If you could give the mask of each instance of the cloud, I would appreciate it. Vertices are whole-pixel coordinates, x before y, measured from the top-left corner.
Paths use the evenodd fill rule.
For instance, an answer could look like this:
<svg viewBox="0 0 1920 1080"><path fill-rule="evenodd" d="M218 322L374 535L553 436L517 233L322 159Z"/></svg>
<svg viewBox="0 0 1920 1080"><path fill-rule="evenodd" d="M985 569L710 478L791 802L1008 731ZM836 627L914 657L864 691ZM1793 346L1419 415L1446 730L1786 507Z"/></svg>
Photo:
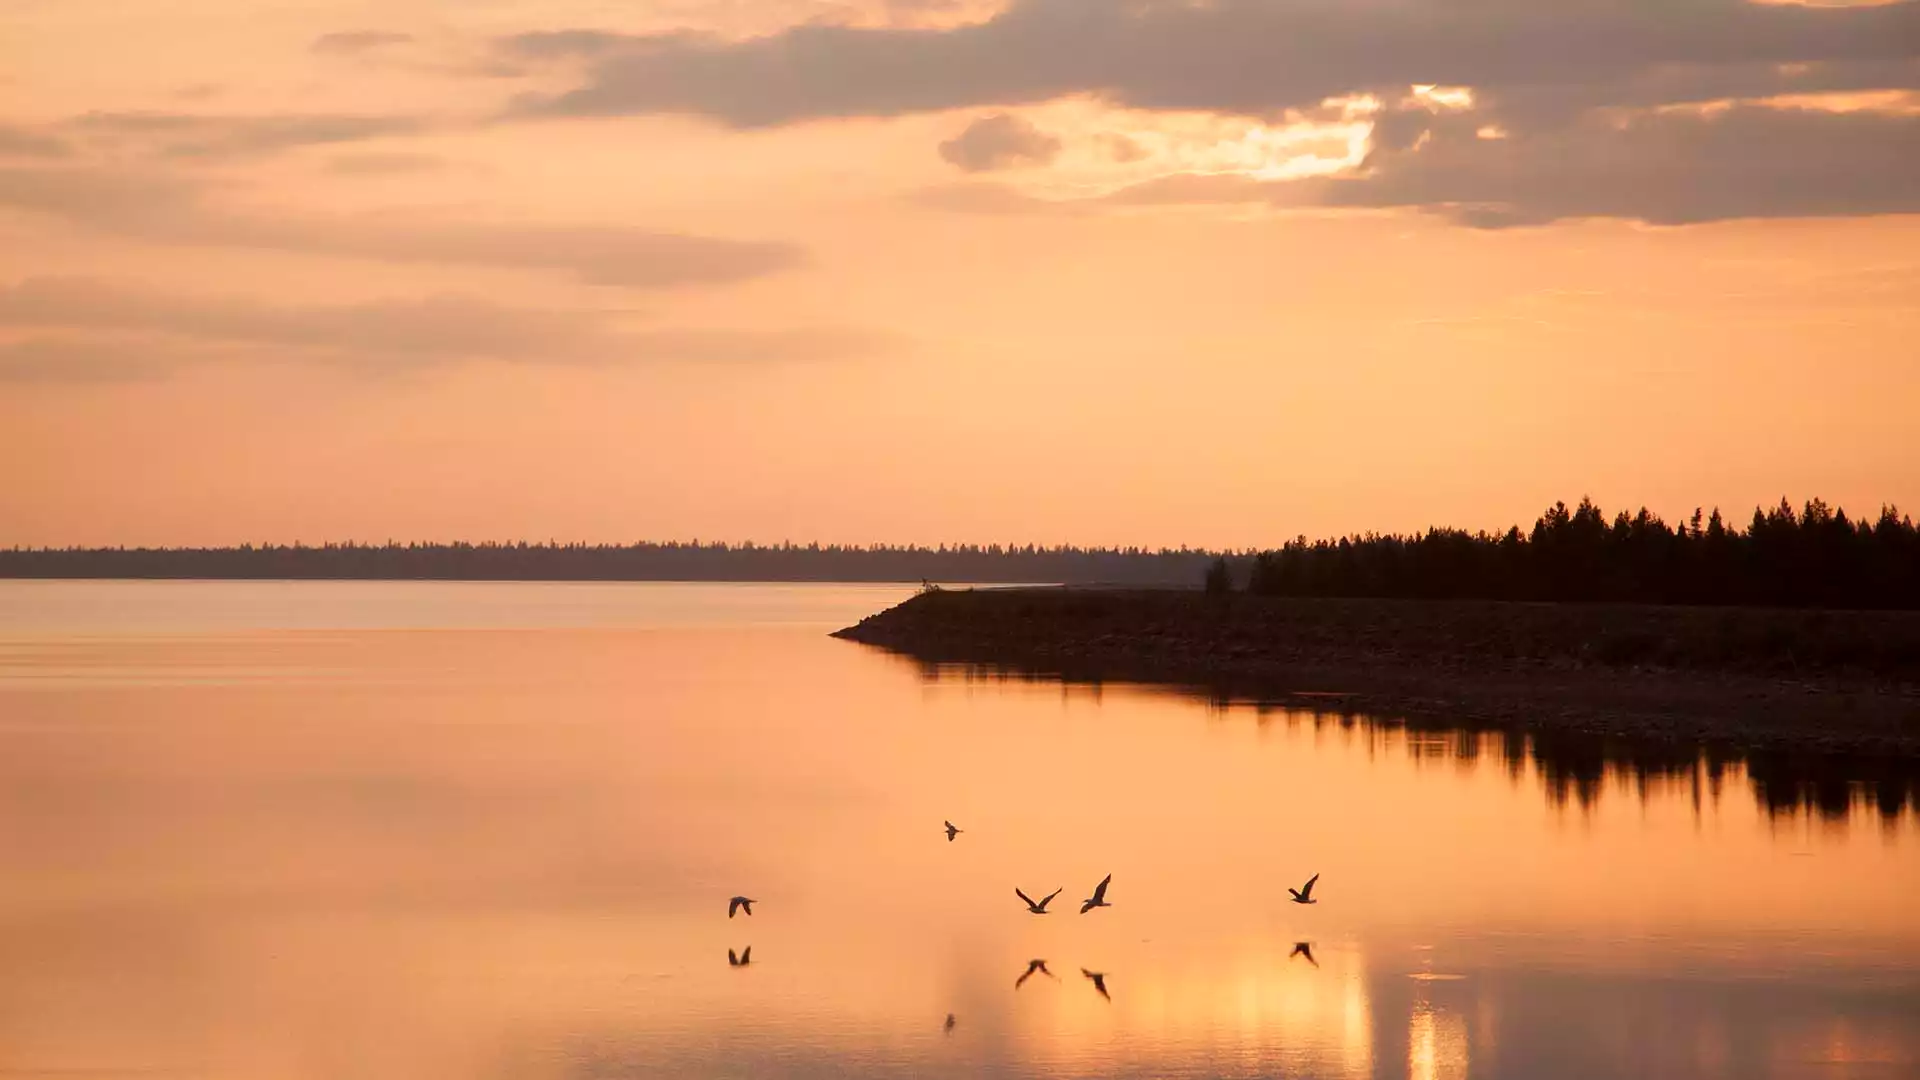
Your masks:
<svg viewBox="0 0 1920 1080"><path fill-rule="evenodd" d="M939 145L941 157L966 172L980 172L1030 165L1045 165L1057 157L1062 148L1062 142L1021 117L1002 113L976 120L959 135Z"/></svg>
<svg viewBox="0 0 1920 1080"><path fill-rule="evenodd" d="M358 55L387 46L410 43L415 39L412 35L404 33L365 30L328 33L315 38L310 47L316 53L335 55Z"/></svg>
<svg viewBox="0 0 1920 1080"><path fill-rule="evenodd" d="M986 21L937 29L810 24L743 41L690 33L629 37L602 31L556 31L502 43L522 59L578 72L571 90L521 99L515 110L532 117L686 113L742 128L984 107L1008 108L1083 96L1105 106L1164 113L1192 111L1274 122L1342 99L1381 101L1368 169L1339 181L1298 179L1298 189L1229 178L1170 178L1113 200L1179 201L1231 191L1231 199L1422 207L1480 225L1598 215L1662 222L1761 216L1911 212L1917 173L1906 119L1826 111L1754 110L1756 103L1809 95L1920 89L1920 0L1840 7L1725 0L1208 0L1017 0ZM942 145L942 155L969 172L1052 159L1046 136L1003 112ZM1409 86L1470 87L1456 130L1440 132L1425 111L1398 108ZM1707 117L1672 112L1672 106L1740 104L1733 116ZM1474 137L1483 127L1509 135L1502 141ZM1785 146L1819 156L1794 161Z"/></svg>
<svg viewBox="0 0 1920 1080"><path fill-rule="evenodd" d="M1665 226L1744 218L1809 217L1920 213L1920 183L1910 165L1920 159L1920 115L1743 106L1705 112L1655 112L1622 121L1596 115L1567 128L1496 138L1483 137L1472 117L1405 116L1412 126L1397 126L1356 175L1268 183L1245 175L1173 175L1135 185L1081 204L1158 205L1265 203L1283 207L1420 208L1475 227L1500 228L1579 218L1621 218ZM1029 199L1036 209L1053 204Z"/></svg>
<svg viewBox="0 0 1920 1080"><path fill-rule="evenodd" d="M0 157L33 158L60 158L71 155L71 147L66 141L45 133L13 125L0 124Z"/></svg>
<svg viewBox="0 0 1920 1080"><path fill-rule="evenodd" d="M656 362L737 363L812 362L875 355L899 344L884 334L835 327L767 330L684 328L627 329L624 313L511 307L472 297L444 296L335 305L281 305L234 297L209 297L157 292L90 278L40 277L0 287L0 327L62 334L0 347L0 374L16 379L87 379L145 377L176 365L251 356L341 364L388 371L477 359L524 363L637 363Z"/></svg>
<svg viewBox="0 0 1920 1080"><path fill-rule="evenodd" d="M0 344L0 383L105 383L149 380L210 359L209 351L195 346L163 341L145 341L111 337L84 339L60 337L41 337Z"/></svg>
<svg viewBox="0 0 1920 1080"><path fill-rule="evenodd" d="M1309 196L1334 206L1422 206L1469 224L1494 227L1586 217L1624 218L1669 225L1739 218L1844 216L1920 212L1920 116L1864 112L1849 113L1743 106L1712 113L1664 112L1639 115L1621 124L1595 115L1568 127L1498 139L1481 138L1461 124L1441 125L1410 147L1377 153L1361 175L1313 182Z"/></svg>
<svg viewBox="0 0 1920 1080"><path fill-rule="evenodd" d="M58 216L77 226L150 243L286 251L404 263L436 263L566 271L590 283L640 288L666 288L739 282L796 268L805 262L805 251L791 244L700 237L615 226L515 224L379 215L326 217L222 211L207 204L205 186L164 174L97 169L0 168L0 206Z"/></svg>
<svg viewBox="0 0 1920 1080"><path fill-rule="evenodd" d="M397 152L381 153L367 152L335 156L327 164L328 171L345 175L382 175L440 170L447 166L446 159L430 154Z"/></svg>
<svg viewBox="0 0 1920 1080"><path fill-rule="evenodd" d="M421 134L428 125L414 117L340 114L214 115L145 111L87 113L64 123L63 130L114 148L140 150L171 159L226 159L262 156L307 146L345 143L385 137Z"/></svg>
<svg viewBox="0 0 1920 1080"><path fill-rule="evenodd" d="M1912 87L1920 48L1920 0L1869 7L1822 8L1731 0L1430 0L1342 3L1321 0L1137 0L1022 0L987 22L939 30L803 25L743 42L690 34L625 37L601 31L558 31L506 40L502 46L524 58L585 60L586 79L573 90L522 104L535 114L602 115L685 112L748 128L830 117L884 116L976 106L1033 103L1082 92L1138 108L1212 110L1255 114L1314 105L1332 96L1412 84L1465 85L1518 95L1545 92L1605 105L1604 89L1682 74L1704 93L1719 96L1736 81L1748 93L1793 81L1780 65L1820 65L1830 79L1863 68L1873 76L1844 80Z"/></svg>
<svg viewBox="0 0 1920 1080"><path fill-rule="evenodd" d="M620 33L591 29L567 29L569 30L525 32L505 37L496 42L497 48L508 57L524 60L544 60L598 56L629 46L640 40Z"/></svg>

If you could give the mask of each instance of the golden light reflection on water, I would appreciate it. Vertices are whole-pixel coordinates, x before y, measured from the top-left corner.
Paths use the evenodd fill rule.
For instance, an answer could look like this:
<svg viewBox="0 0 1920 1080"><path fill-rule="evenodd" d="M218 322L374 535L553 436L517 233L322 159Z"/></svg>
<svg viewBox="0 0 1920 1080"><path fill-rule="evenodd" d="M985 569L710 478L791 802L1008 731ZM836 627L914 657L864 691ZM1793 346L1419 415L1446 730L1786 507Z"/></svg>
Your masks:
<svg viewBox="0 0 1920 1080"><path fill-rule="evenodd" d="M1738 763L1621 771L1563 746L1513 755L1499 736L1411 730L1295 709L1219 708L1163 691L1072 686L935 672L823 636L902 591L826 587L703 594L702 588L209 586L170 593L160 618L148 586L88 593L95 615L25 610L0 584L0 995L0 1073L143 1071L209 1077L1058 1076L1532 1076L1564 1055L1597 1054L1620 1076L1891 1075L1917 1066L1919 840L1912 815L1775 816ZM1044 919L1021 911L1013 885L1065 891ZM1108 872L1115 907L1080 917L1076 900ZM1317 905L1288 905L1284 888L1318 871ZM725 897L744 890L761 899L754 916L726 919ZM302 613L297 630L258 616L283 608ZM729 967L726 951L751 946L751 966ZM949 844L938 825L948 817L968 831ZM1054 975L1015 980L1038 957Z"/></svg>

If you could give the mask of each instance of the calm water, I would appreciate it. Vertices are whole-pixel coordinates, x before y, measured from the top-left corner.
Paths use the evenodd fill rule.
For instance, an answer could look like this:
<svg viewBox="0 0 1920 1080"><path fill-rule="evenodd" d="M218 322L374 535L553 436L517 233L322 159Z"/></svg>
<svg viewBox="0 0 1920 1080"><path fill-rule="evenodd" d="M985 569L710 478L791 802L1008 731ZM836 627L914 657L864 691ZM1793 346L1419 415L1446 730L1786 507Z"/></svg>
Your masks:
<svg viewBox="0 0 1920 1080"><path fill-rule="evenodd" d="M1920 818L1863 802L1818 813L1770 814L1740 765L1590 776L1573 799L1552 766L1483 739L1208 704L1168 693L935 675L825 633L908 593L872 586L0 582L0 1076L292 1078L919 1076L1902 1077L1920 1076ZM1064 891L1045 918L1025 914L1015 888ZM1080 917L1077 902L1109 871L1113 907ZM1287 904L1285 887L1322 873L1314 907ZM725 917L732 893L758 898L754 916ZM730 968L727 952L752 946L750 966ZM1051 970L1014 984L1035 957ZM1081 969L1105 973L1104 1000Z"/></svg>

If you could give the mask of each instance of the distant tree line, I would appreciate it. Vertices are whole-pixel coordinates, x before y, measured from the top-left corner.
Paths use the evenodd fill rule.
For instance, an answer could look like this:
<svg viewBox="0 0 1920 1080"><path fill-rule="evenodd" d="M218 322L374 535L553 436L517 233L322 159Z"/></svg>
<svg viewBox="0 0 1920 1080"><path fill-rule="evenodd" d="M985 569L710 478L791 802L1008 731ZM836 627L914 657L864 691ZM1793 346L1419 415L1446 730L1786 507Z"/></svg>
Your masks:
<svg viewBox="0 0 1920 1080"><path fill-rule="evenodd" d="M1797 511L1785 500L1770 510L1756 509L1745 529L1728 526L1717 509L1672 526L1646 509L1608 517L1589 499L1572 510L1558 502L1524 532L1516 525L1502 534L1433 528L1423 534L1354 536L1311 542L1302 537L1254 558L1248 588L1255 594L1290 596L1439 598L1850 608L1920 608L1920 530L1893 506L1883 507L1877 517L1856 519L1816 498Z"/></svg>
<svg viewBox="0 0 1920 1080"><path fill-rule="evenodd" d="M1193 586L1214 554L1199 550L1019 545L869 546L726 543L692 541L619 545L536 543L333 543L317 546L268 544L218 548L89 548L0 550L0 577L29 578L320 579L801 581L1111 584L1141 586Z"/></svg>

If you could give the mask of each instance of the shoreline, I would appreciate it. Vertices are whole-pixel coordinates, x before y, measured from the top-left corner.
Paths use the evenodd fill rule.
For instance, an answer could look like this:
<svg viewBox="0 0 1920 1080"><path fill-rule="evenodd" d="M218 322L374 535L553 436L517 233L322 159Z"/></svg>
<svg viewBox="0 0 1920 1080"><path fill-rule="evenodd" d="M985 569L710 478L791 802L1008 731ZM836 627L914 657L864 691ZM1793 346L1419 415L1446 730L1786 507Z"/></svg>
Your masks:
<svg viewBox="0 0 1920 1080"><path fill-rule="evenodd" d="M1920 761L1920 613L1444 601L1308 599L1140 590L1015 588L929 591L832 634L933 665L965 665L1076 682L1124 682L1185 688L1218 698L1432 721L1466 726L1711 745L1748 753L1843 755Z"/></svg>

